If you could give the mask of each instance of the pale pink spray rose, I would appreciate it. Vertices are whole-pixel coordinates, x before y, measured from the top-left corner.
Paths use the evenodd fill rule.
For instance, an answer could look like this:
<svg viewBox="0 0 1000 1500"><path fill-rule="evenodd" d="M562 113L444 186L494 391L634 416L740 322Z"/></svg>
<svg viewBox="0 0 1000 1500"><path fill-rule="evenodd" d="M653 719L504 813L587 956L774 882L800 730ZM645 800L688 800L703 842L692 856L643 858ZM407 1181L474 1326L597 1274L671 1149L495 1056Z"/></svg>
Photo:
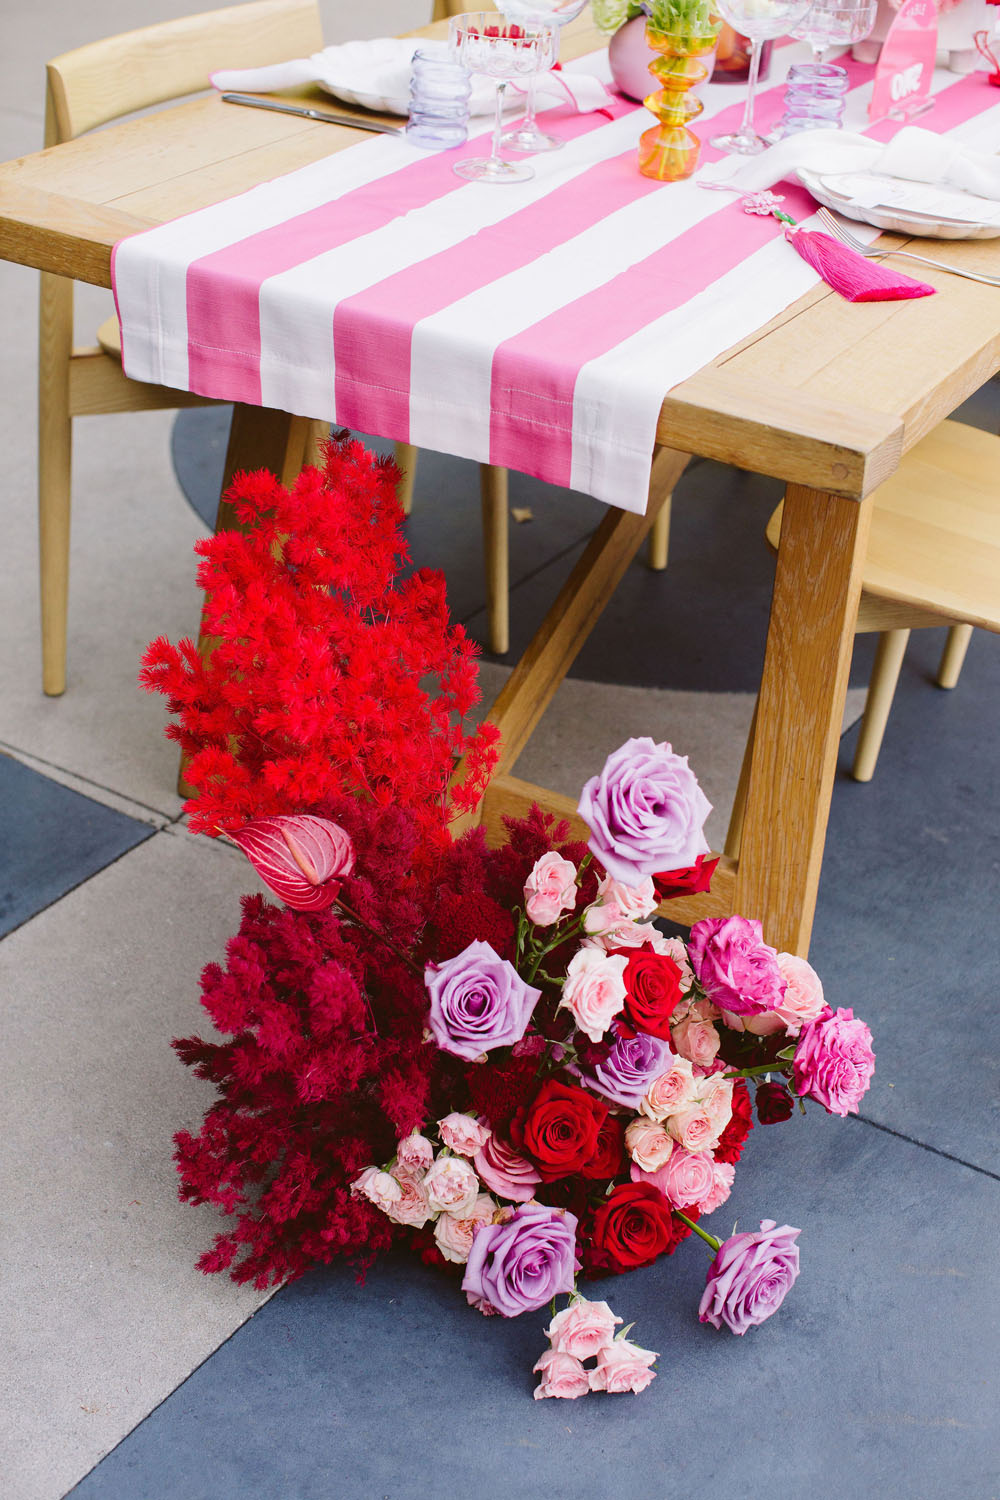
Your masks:
<svg viewBox="0 0 1000 1500"><path fill-rule="evenodd" d="M434 1149L430 1139L415 1131L408 1136L401 1138L397 1145L397 1160L398 1164L412 1171L425 1171L430 1165L434 1156Z"/></svg>
<svg viewBox="0 0 1000 1500"><path fill-rule="evenodd" d="M776 1011L791 1037L796 1037L804 1024L818 1018L826 1007L822 983L816 972L806 960L794 954L779 953L777 957L778 966L786 983L786 991Z"/></svg>
<svg viewBox="0 0 1000 1500"><path fill-rule="evenodd" d="M696 1013L696 1006L675 1025L671 1025L671 1039L676 1050L680 1056L702 1067L712 1062L718 1053L720 1045L720 1037L717 1029L711 1020L701 1019Z"/></svg>
<svg viewBox="0 0 1000 1500"><path fill-rule="evenodd" d="M491 1134L490 1128L469 1115L458 1112L453 1112L437 1123L442 1143L454 1152L467 1157L473 1157L483 1146Z"/></svg>
<svg viewBox="0 0 1000 1500"><path fill-rule="evenodd" d="M394 1176L401 1189L401 1197L384 1210L393 1222L416 1228L422 1228L432 1216L432 1212L422 1174L414 1171L396 1169Z"/></svg>
<svg viewBox="0 0 1000 1500"><path fill-rule="evenodd" d="M228 838L239 847L272 891L293 910L316 911L329 907L338 897L342 879L354 869L355 855L349 835L331 820L305 814L290 816L273 816L256 820L228 833Z"/></svg>
<svg viewBox="0 0 1000 1500"><path fill-rule="evenodd" d="M582 790L578 812L591 831L590 848L610 875L633 887L660 871L685 868L694 864L699 854L709 852L702 828L711 808L685 758L674 754L669 744L643 737L631 739L609 756L600 774L588 781Z"/></svg>
<svg viewBox="0 0 1000 1500"><path fill-rule="evenodd" d="M493 1134L474 1157L473 1165L481 1181L499 1196L517 1202L528 1202L533 1196L542 1178L532 1163L517 1153L509 1143Z"/></svg>
<svg viewBox="0 0 1000 1500"><path fill-rule="evenodd" d="M590 1376L577 1358L550 1348L540 1358L533 1368L542 1378L533 1393L535 1400L547 1398L577 1399L590 1391Z"/></svg>
<svg viewBox="0 0 1000 1500"><path fill-rule="evenodd" d="M868 1089L875 1065L871 1033L867 1025L848 1008L829 1011L803 1026L794 1056L794 1085L796 1093L814 1098L830 1113L842 1116L857 1112L861 1099Z"/></svg>
<svg viewBox="0 0 1000 1500"><path fill-rule="evenodd" d="M650 1119L636 1117L625 1130L625 1143L633 1161L645 1171L655 1172L667 1162L674 1148L674 1140L664 1127Z"/></svg>
<svg viewBox="0 0 1000 1500"><path fill-rule="evenodd" d="M596 1368L590 1372L590 1390L612 1393L638 1393L645 1389L655 1377L656 1372L650 1368L658 1356L655 1352L646 1350L626 1339L619 1337L598 1353Z"/></svg>
<svg viewBox="0 0 1000 1500"><path fill-rule="evenodd" d="M623 1010L627 993L623 975L629 960L623 955L607 954L598 949L581 947L570 960L559 1006L569 1009L579 1027L595 1043L601 1040L615 1016Z"/></svg>
<svg viewBox="0 0 1000 1500"><path fill-rule="evenodd" d="M607 926L602 926L600 917L594 919L601 930L589 931L584 946L601 948L605 951L638 948L648 945L657 953L671 953L669 942L652 923L639 922L619 916L619 920ZM606 908L590 907L586 921L591 921L591 914L604 912Z"/></svg>
<svg viewBox="0 0 1000 1500"><path fill-rule="evenodd" d="M779 1228L774 1220L761 1221L760 1232L736 1234L721 1244L712 1262L699 1309L700 1321L710 1323L718 1330L724 1322L734 1334L743 1335L748 1328L762 1323L778 1309L799 1274L799 1250L795 1242L801 1231L786 1225Z"/></svg>
<svg viewBox="0 0 1000 1500"><path fill-rule="evenodd" d="M606 874L599 883L597 899L586 911L584 919L584 930L594 935L603 934L642 920L656 910L658 902L652 878L648 878L632 887Z"/></svg>
<svg viewBox="0 0 1000 1500"><path fill-rule="evenodd" d="M667 1119L666 1127L673 1139L685 1150L694 1153L711 1151L717 1143L721 1129L717 1130L712 1119L702 1104L696 1101L686 1105Z"/></svg>
<svg viewBox="0 0 1000 1500"><path fill-rule="evenodd" d="M734 1087L734 1080L718 1072L699 1077L695 1081L698 1100L709 1116L718 1134L722 1133L732 1116L732 1106Z"/></svg>
<svg viewBox="0 0 1000 1500"><path fill-rule="evenodd" d="M696 1096L696 1086L692 1062L682 1057L676 1057L668 1071L661 1075L651 1084L639 1106L640 1113L657 1122L661 1122L694 1100Z"/></svg>
<svg viewBox="0 0 1000 1500"><path fill-rule="evenodd" d="M633 1181L644 1181L656 1186L673 1208L682 1209L696 1207L712 1193L716 1185L713 1157L705 1153L691 1153L678 1145L664 1166L654 1173L645 1172L634 1164L630 1172Z"/></svg>
<svg viewBox="0 0 1000 1500"><path fill-rule="evenodd" d="M403 1190L399 1182L389 1174L372 1166L365 1169L351 1185L351 1191L364 1197L383 1212L388 1213L402 1199Z"/></svg>
<svg viewBox="0 0 1000 1500"><path fill-rule="evenodd" d="M451 1213L442 1213L436 1221L434 1230L435 1240L439 1249L446 1260L455 1264L466 1264L476 1231L484 1225L493 1222L498 1204L487 1194L479 1194L471 1208L464 1216L458 1217Z"/></svg>
<svg viewBox="0 0 1000 1500"><path fill-rule="evenodd" d="M449 1212L460 1218L465 1217L472 1209L480 1190L479 1180L469 1163L461 1157L441 1155L437 1158L428 1171L423 1182L432 1212Z"/></svg>
<svg viewBox="0 0 1000 1500"><path fill-rule="evenodd" d="M561 916L574 910L577 896L576 867L556 852L550 851L538 858L524 886L527 917L537 926L550 926L557 922Z"/></svg>
<svg viewBox="0 0 1000 1500"><path fill-rule="evenodd" d="M582 1360L591 1357L615 1338L615 1327L624 1321L616 1316L605 1301L592 1301L579 1297L555 1315L545 1332L554 1351Z"/></svg>

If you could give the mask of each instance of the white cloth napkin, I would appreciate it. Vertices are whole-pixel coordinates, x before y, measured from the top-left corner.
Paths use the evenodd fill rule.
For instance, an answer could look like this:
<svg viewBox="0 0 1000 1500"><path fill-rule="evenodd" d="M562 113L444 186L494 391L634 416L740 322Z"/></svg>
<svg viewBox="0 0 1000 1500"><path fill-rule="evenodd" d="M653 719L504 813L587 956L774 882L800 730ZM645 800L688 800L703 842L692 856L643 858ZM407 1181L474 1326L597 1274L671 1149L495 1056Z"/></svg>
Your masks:
<svg viewBox="0 0 1000 1500"><path fill-rule="evenodd" d="M308 58L251 69L217 71L210 76L213 86L220 91L269 92L315 83L337 97L391 113L407 115L409 107L409 86L413 54L418 48L447 56L447 44L400 38L384 38L330 46ZM604 82L590 74L562 69L539 76L537 94L540 108L569 103L582 113L606 107L612 97ZM496 107L494 82L482 75L473 75L470 114L488 114ZM508 93L524 93L519 87L512 85Z"/></svg>
<svg viewBox="0 0 1000 1500"><path fill-rule="evenodd" d="M804 131L781 141L758 156L746 161L730 158L709 165L698 175L703 181L723 183L750 193L765 190L802 167L826 174L868 171L912 181L945 185L1000 202L1000 159L919 127L908 126L901 129L890 143L884 144L847 132L831 129Z"/></svg>

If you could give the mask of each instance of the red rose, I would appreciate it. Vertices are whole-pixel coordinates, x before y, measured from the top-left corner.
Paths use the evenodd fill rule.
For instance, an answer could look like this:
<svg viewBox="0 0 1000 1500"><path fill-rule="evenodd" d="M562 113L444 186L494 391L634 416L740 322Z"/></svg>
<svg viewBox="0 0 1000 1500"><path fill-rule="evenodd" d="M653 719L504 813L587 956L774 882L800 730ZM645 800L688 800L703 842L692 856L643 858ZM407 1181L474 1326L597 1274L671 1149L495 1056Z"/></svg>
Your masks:
<svg viewBox="0 0 1000 1500"><path fill-rule="evenodd" d="M607 1258L609 1270L622 1272L649 1264L670 1246L673 1238L671 1210L661 1192L649 1182L618 1185L595 1214L593 1234L597 1249Z"/></svg>
<svg viewBox="0 0 1000 1500"><path fill-rule="evenodd" d="M793 1099L786 1089L778 1082L763 1082L756 1088L755 1101L758 1121L762 1124L778 1123L787 1120L793 1112Z"/></svg>
<svg viewBox="0 0 1000 1500"><path fill-rule="evenodd" d="M582 1177L593 1180L608 1181L617 1175L621 1168L624 1151L624 1122L618 1117L609 1113L600 1129L596 1154L581 1168Z"/></svg>
<svg viewBox="0 0 1000 1500"><path fill-rule="evenodd" d="M744 1143L753 1125L753 1114L749 1091L746 1082L738 1078L734 1083L732 1106L732 1115L721 1136L713 1155L715 1160L723 1163L736 1164L740 1159Z"/></svg>
<svg viewBox="0 0 1000 1500"><path fill-rule="evenodd" d="M681 997L682 970L671 956L654 952L651 947L645 946L630 953L628 965L623 976L627 991L625 1011L628 1018L636 1028L664 1040L671 1041L670 1017Z"/></svg>
<svg viewBox="0 0 1000 1500"><path fill-rule="evenodd" d="M580 1170L597 1154L601 1129L608 1115L608 1106L582 1089L562 1084L550 1079L540 1089L524 1120L523 1141L544 1180L554 1180Z"/></svg>
<svg viewBox="0 0 1000 1500"><path fill-rule="evenodd" d="M661 901L684 895L706 892L710 889L711 879L719 860L718 856L706 859L706 855L699 855L694 865L684 869L654 874L653 878L656 891Z"/></svg>

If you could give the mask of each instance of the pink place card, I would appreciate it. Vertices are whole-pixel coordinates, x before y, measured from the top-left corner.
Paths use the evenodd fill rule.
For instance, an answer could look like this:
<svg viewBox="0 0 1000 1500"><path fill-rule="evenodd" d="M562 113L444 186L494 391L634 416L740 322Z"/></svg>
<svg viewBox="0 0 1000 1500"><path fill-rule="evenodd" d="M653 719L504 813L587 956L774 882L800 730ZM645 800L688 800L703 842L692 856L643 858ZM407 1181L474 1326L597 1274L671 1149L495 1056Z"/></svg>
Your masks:
<svg viewBox="0 0 1000 1500"><path fill-rule="evenodd" d="M876 73L869 114L872 121L884 118L910 119L932 107L929 91L936 56L938 16L934 0L904 0L883 43Z"/></svg>

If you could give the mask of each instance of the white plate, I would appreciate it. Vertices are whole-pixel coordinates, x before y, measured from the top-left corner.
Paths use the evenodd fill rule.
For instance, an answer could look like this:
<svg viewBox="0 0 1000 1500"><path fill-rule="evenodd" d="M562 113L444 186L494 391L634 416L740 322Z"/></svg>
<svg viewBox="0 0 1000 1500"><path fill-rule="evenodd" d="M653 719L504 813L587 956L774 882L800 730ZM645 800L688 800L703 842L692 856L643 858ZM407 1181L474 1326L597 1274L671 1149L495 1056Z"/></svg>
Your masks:
<svg viewBox="0 0 1000 1500"><path fill-rule="evenodd" d="M795 173L808 191L822 204L846 217L884 229L925 238L960 239L983 239L1000 237L1000 221L988 223L976 218L923 213L901 207L879 203L874 205L862 204L836 188L837 177L800 166ZM957 193L949 195L957 199L964 196ZM970 202L978 204L979 200L969 198Z"/></svg>
<svg viewBox="0 0 1000 1500"><path fill-rule="evenodd" d="M324 90L342 101L377 112L407 117L410 103L409 87L413 53L419 48L440 53L442 60L448 56L447 44L400 38L384 38L348 43L332 48L314 58L323 67L316 80ZM475 74L469 103L470 115L491 114L495 106L495 90L491 80Z"/></svg>

